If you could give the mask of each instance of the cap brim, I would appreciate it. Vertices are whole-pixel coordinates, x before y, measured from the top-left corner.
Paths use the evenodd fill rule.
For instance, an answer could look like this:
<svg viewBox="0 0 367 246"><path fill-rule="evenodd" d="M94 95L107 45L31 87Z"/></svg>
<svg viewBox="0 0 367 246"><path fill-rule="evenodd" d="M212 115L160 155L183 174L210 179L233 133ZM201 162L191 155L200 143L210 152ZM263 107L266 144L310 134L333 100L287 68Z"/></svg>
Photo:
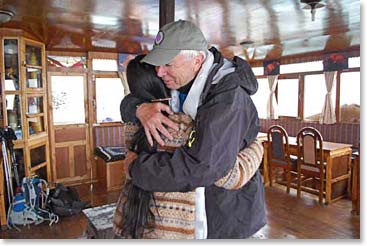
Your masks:
<svg viewBox="0 0 367 246"><path fill-rule="evenodd" d="M155 47L140 61L143 62L156 66L167 64L174 59L176 55L181 51L179 50L175 50L163 49L156 47Z"/></svg>

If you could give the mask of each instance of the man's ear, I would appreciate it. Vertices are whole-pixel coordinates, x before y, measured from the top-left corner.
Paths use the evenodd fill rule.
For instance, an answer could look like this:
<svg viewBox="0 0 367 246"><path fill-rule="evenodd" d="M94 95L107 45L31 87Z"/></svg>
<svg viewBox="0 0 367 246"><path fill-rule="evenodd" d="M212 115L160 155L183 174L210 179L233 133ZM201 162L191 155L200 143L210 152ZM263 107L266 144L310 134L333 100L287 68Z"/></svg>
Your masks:
<svg viewBox="0 0 367 246"><path fill-rule="evenodd" d="M194 57L194 66L195 72L199 71L204 61L204 56L201 52L200 54Z"/></svg>

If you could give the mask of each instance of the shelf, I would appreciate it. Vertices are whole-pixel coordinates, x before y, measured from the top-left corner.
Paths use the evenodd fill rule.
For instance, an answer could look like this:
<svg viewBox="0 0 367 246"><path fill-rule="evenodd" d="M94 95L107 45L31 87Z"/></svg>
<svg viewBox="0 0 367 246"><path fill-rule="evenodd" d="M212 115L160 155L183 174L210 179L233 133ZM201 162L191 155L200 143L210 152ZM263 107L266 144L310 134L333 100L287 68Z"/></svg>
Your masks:
<svg viewBox="0 0 367 246"><path fill-rule="evenodd" d="M34 114L26 113L26 117L29 118L33 118L40 117L44 116L44 113L38 113Z"/></svg>
<svg viewBox="0 0 367 246"><path fill-rule="evenodd" d="M24 64L25 67L28 68L43 69L43 67L41 66L28 64Z"/></svg>
<svg viewBox="0 0 367 246"><path fill-rule="evenodd" d="M47 162L43 162L43 163L38 164L40 165L35 166L30 169L31 172L35 172L36 170L40 170L39 169L47 166Z"/></svg>

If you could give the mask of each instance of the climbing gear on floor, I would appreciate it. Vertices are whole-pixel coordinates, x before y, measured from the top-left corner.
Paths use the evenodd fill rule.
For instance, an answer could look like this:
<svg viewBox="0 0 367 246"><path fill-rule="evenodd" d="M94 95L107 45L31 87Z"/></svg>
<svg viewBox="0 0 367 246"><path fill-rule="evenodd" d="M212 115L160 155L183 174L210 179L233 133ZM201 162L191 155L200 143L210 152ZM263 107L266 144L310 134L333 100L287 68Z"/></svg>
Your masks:
<svg viewBox="0 0 367 246"><path fill-rule="evenodd" d="M89 203L80 200L78 193L74 187L67 187L60 183L57 183L55 189L50 191L47 202L47 207L55 214L59 216L71 216L79 213L85 208L89 207Z"/></svg>
<svg viewBox="0 0 367 246"><path fill-rule="evenodd" d="M8 210L8 226L13 227L19 230L15 225L20 225L39 224L46 221L51 225L59 221L59 217L55 214L51 212L46 208L46 204L49 194L49 190L48 183L44 180L37 177L24 177L22 183L22 193L18 193L14 198L14 200Z"/></svg>

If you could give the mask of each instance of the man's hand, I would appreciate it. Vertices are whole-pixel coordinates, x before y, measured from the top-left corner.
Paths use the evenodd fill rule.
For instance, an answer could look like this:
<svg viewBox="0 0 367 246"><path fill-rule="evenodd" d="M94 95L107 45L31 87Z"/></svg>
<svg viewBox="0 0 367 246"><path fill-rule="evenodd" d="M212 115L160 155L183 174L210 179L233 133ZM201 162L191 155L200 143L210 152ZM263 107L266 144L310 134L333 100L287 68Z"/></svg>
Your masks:
<svg viewBox="0 0 367 246"><path fill-rule="evenodd" d="M128 177L130 180L129 169L129 165L136 159L138 155L135 152L131 151L127 151L127 153L124 160L124 172L127 178Z"/></svg>
<svg viewBox="0 0 367 246"><path fill-rule="evenodd" d="M139 120L144 128L147 139L150 145L153 146L153 141L152 136L160 145L164 146L164 142L161 138L158 131L170 140L173 140L173 136L169 133L164 125L176 130L180 129L178 125L162 114L163 110L169 114L173 114L173 113L169 106L165 104L161 103L142 103L136 111L136 115Z"/></svg>

